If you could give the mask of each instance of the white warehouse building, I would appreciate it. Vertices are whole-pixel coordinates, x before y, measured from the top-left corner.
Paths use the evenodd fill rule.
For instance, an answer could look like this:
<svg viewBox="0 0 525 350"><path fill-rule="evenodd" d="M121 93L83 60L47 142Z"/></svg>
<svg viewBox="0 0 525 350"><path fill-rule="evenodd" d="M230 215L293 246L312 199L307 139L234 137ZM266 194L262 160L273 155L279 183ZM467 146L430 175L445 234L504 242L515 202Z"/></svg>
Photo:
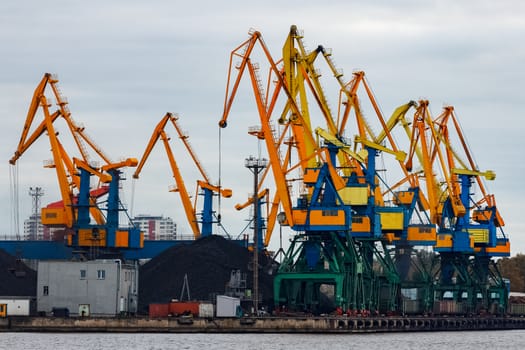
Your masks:
<svg viewBox="0 0 525 350"><path fill-rule="evenodd" d="M98 260L77 262L73 261L39 261L38 266L37 289L37 312L41 314L51 314L54 308L67 309L70 316L113 316L121 314L133 314L137 312L138 302L138 264L126 264L117 259L115 260Z"/></svg>

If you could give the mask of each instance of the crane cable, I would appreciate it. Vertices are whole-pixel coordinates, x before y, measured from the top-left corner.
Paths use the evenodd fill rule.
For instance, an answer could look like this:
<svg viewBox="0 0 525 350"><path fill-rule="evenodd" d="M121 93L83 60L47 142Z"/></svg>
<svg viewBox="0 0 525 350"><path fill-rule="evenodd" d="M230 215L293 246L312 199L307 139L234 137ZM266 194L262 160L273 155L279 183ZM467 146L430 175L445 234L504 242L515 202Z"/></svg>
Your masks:
<svg viewBox="0 0 525 350"><path fill-rule="evenodd" d="M130 206L129 215L130 213L131 218L134 218L134 209L135 197L136 179L132 177L131 193Z"/></svg>
<svg viewBox="0 0 525 350"><path fill-rule="evenodd" d="M16 165L11 166L9 175L10 181L10 203L11 207L10 228L11 232L15 232L14 233L16 240L20 240L19 221L19 196L18 185L19 181L18 174L18 164L14 164Z"/></svg>
<svg viewBox="0 0 525 350"><path fill-rule="evenodd" d="M222 198L221 191L222 190L221 183L221 177L222 155L222 129L223 128L219 127L218 144L219 142L218 149L218 180L219 193L218 198L218 205L217 216L218 224L221 225L221 196Z"/></svg>

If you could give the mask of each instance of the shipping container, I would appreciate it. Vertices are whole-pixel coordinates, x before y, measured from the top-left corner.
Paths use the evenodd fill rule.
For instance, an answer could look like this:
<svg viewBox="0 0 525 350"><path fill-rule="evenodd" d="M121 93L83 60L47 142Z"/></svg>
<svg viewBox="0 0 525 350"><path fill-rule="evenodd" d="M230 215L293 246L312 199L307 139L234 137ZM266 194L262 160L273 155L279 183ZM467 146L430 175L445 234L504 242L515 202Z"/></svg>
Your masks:
<svg viewBox="0 0 525 350"><path fill-rule="evenodd" d="M149 304L149 317L152 318L161 318L168 317L169 313L169 306L168 302L163 304Z"/></svg>
<svg viewBox="0 0 525 350"><path fill-rule="evenodd" d="M198 316L201 317L206 318L210 318L214 317L214 308L213 304L209 303L200 303L199 306L199 312Z"/></svg>
<svg viewBox="0 0 525 350"><path fill-rule="evenodd" d="M434 304L434 313L440 315L452 315L461 314L465 313L465 305L461 302L457 302L453 300L444 300L440 301L435 301Z"/></svg>
<svg viewBox="0 0 525 350"><path fill-rule="evenodd" d="M403 313L406 314L417 314L421 313L421 306L420 308L421 302L418 300L409 300L405 299L404 301L403 299Z"/></svg>
<svg viewBox="0 0 525 350"><path fill-rule="evenodd" d="M182 302L179 301L175 302L170 302L169 305L169 314L173 316L187 315L192 314L190 315L198 316L199 314L199 302Z"/></svg>
<svg viewBox="0 0 525 350"><path fill-rule="evenodd" d="M223 295L217 295L217 299L216 314L217 317L233 317L237 316L238 312L238 308L240 308L240 299Z"/></svg>
<svg viewBox="0 0 525 350"><path fill-rule="evenodd" d="M525 304L511 303L509 307L510 313L512 315L525 315Z"/></svg>
<svg viewBox="0 0 525 350"><path fill-rule="evenodd" d="M0 304L6 304L7 308L6 313L7 316L29 316L31 308L31 299L0 299Z"/></svg>

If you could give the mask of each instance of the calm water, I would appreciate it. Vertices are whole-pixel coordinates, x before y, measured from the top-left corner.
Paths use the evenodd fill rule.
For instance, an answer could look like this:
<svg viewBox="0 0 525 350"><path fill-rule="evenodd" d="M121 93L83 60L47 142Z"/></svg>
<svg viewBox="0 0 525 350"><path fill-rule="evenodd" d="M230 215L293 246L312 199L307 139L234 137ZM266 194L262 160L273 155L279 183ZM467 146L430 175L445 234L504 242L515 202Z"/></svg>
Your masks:
<svg viewBox="0 0 525 350"><path fill-rule="evenodd" d="M203 350L207 349L228 350L235 349L266 350L288 350L309 349L316 350L327 349L331 350L348 349L368 350L379 349L384 350L421 349L425 350L436 349L474 349L478 350L487 349L525 349L525 330L508 331L437 332L376 334L319 335L301 334L119 334L97 333L82 334L34 333L0 333L2 338L0 349L19 350L24 349L55 350L88 349L128 350L139 349L151 350L174 349Z"/></svg>

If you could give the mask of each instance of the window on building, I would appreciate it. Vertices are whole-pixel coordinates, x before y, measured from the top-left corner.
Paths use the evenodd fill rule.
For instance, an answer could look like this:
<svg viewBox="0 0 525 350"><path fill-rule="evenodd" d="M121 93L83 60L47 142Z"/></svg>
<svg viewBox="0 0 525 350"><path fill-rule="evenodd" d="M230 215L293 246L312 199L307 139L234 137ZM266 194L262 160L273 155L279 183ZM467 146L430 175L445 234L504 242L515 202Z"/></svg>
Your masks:
<svg viewBox="0 0 525 350"><path fill-rule="evenodd" d="M43 286L43 295L49 295L49 287L47 286Z"/></svg>
<svg viewBox="0 0 525 350"><path fill-rule="evenodd" d="M97 279L101 280L105 279L106 276L105 271L106 270L97 270Z"/></svg>
<svg viewBox="0 0 525 350"><path fill-rule="evenodd" d="M80 279L86 279L86 277L87 273L85 269L81 269L80 272Z"/></svg>

